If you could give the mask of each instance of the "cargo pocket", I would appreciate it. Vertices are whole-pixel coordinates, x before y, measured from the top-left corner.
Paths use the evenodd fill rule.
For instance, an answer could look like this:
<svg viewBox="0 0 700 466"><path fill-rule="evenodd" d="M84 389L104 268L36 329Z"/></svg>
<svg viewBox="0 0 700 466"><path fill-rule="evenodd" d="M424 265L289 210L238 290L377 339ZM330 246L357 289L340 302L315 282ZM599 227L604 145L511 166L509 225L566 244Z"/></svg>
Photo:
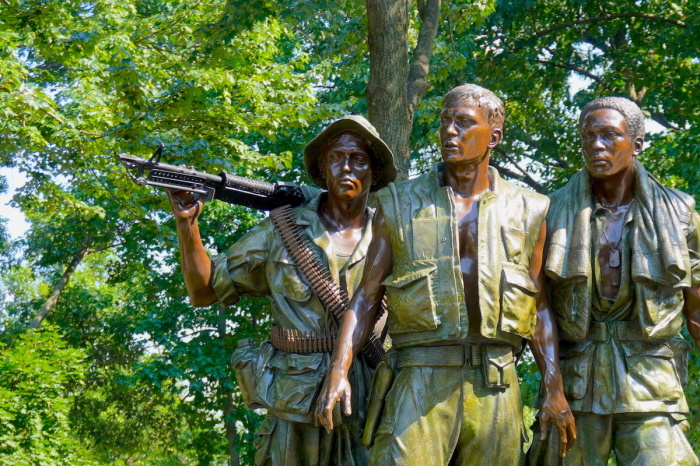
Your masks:
<svg viewBox="0 0 700 466"><path fill-rule="evenodd" d="M591 341L588 340L580 343L562 343L560 347L560 369L562 376L565 396L569 399L579 400L584 397L588 388L589 384L595 347ZM567 348L568 344L572 345Z"/></svg>
<svg viewBox="0 0 700 466"><path fill-rule="evenodd" d="M282 295L294 301L300 302L304 302L308 301L311 295L311 288L301 276L297 266L289 254L285 251L280 258L270 263L269 267L273 267L267 275L275 278L270 282L270 287L272 291Z"/></svg>
<svg viewBox="0 0 700 466"><path fill-rule="evenodd" d="M536 301L537 288L532 280L526 267L521 265L509 263L503 263L502 274L501 328L505 332L516 334L528 339L533 337L537 314Z"/></svg>
<svg viewBox="0 0 700 466"><path fill-rule="evenodd" d="M627 377L630 390L635 393L635 398L641 401L672 401L679 400L683 394L674 359L674 352L668 344L638 341L634 342L626 342L621 344L624 352L627 368Z"/></svg>
<svg viewBox="0 0 700 466"><path fill-rule="evenodd" d="M482 363L485 385L490 388L504 389L510 387L510 379L507 375L507 370L514 370L508 367L514 365L514 358L512 348L507 346L490 346L486 345L482 347Z"/></svg>
<svg viewBox="0 0 700 466"><path fill-rule="evenodd" d="M252 409L262 408L263 406L258 403L255 395L258 359L260 355L260 349L254 345L253 339L243 339L238 342L238 347L234 352L231 358L231 364L235 371L238 384L242 397L247 408Z"/></svg>
<svg viewBox="0 0 700 466"><path fill-rule="evenodd" d="M434 262L422 261L411 264L413 267L402 267L408 272L400 272L402 268L385 279L382 283L386 288L386 295L388 307L390 311L388 318L389 334L395 334L417 331L434 330L439 324L433 290L433 282L437 267Z"/></svg>
<svg viewBox="0 0 700 466"><path fill-rule="evenodd" d="M674 354L674 361L681 386L685 387L687 383L688 365L688 357L692 347L683 337L679 335L670 340L669 344Z"/></svg>
<svg viewBox="0 0 700 466"><path fill-rule="evenodd" d="M267 466L272 464L271 461L270 449L271 447L272 435L277 424L277 418L269 414L263 421L256 433L256 437L253 443L255 450L255 462L256 466Z"/></svg>
<svg viewBox="0 0 700 466"><path fill-rule="evenodd" d="M266 387L257 387L256 394L269 408L273 413L277 411L285 413L308 414L315 396L321 385L324 373L321 369L321 365L328 355L324 353L315 353L301 354L278 351L270 358L266 368L271 374L271 378L268 382Z"/></svg>

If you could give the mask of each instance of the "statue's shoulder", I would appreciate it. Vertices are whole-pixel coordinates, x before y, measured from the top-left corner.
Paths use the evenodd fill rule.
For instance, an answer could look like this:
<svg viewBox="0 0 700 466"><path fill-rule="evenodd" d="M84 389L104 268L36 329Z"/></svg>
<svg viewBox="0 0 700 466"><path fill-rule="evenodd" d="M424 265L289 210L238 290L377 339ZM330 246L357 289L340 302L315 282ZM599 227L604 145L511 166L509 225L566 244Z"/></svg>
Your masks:
<svg viewBox="0 0 700 466"><path fill-rule="evenodd" d="M671 200L678 208L682 210L687 214L692 214L696 209L696 203L694 197L684 192L677 189L663 186L668 192Z"/></svg>
<svg viewBox="0 0 700 466"><path fill-rule="evenodd" d="M550 201L549 197L543 194L538 193L530 189L522 187L504 179L501 179L500 184L500 188L505 196L505 201L507 202L516 199L535 211L545 211L548 209Z"/></svg>
<svg viewBox="0 0 700 466"><path fill-rule="evenodd" d="M385 187L377 191L377 198L381 206L385 206L388 203L394 204L395 201L419 195L423 192L429 192L432 180L430 179L431 173L427 172L422 174L415 178L409 180L405 180L397 182L391 182Z"/></svg>

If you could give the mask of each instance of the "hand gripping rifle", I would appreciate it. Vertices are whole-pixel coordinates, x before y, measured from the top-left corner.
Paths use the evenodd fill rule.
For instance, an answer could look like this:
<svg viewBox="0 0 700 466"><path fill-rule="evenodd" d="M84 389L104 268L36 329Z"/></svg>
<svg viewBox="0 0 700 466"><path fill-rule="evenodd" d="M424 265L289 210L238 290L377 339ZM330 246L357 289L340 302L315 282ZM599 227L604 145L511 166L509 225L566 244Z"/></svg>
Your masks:
<svg viewBox="0 0 700 466"><path fill-rule="evenodd" d="M160 145L148 160L138 157L126 155L118 155L119 160L126 166L128 175L133 182L141 186L151 186L188 191L198 194L200 199L205 202L215 199L231 204L241 205L255 209L268 211L287 204L294 207L304 204L307 200L301 189L294 184L283 182L268 183L229 174L222 172L217 175L197 171L192 168L171 165L160 162L164 146Z"/></svg>

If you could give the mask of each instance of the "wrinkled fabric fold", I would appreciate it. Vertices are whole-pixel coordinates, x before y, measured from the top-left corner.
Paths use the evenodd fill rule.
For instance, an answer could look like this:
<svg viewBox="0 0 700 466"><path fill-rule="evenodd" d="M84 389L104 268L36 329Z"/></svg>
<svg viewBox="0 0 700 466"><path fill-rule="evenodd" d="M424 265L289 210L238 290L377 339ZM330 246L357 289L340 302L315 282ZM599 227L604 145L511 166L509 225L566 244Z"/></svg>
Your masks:
<svg viewBox="0 0 700 466"><path fill-rule="evenodd" d="M668 192L653 176L648 173L640 162L635 159L635 203L632 207L636 210L630 241L631 245L632 277L635 282L677 287L686 287L691 285L689 254L684 232L679 220L680 215ZM591 276L590 234L593 199L590 176L585 168L575 174L567 185L552 196L552 208L547 219L549 235L548 256L545 271L548 277L556 281L569 280L584 280Z"/></svg>

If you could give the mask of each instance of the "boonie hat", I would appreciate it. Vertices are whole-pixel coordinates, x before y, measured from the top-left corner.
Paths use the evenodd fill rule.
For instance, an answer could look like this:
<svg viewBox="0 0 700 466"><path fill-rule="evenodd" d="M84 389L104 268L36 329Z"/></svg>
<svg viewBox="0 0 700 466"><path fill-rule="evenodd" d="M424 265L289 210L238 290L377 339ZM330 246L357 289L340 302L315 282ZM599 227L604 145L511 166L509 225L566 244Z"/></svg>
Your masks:
<svg viewBox="0 0 700 466"><path fill-rule="evenodd" d="M373 145L383 169L380 177L375 184L371 187L371 191L375 191L384 187L390 182L395 180L397 172L392 151L381 138L372 124L361 115L348 115L337 120L328 125L325 129L306 145L304 152L304 161L307 172L316 185L327 190L327 185L318 166L318 161L320 157L320 148L331 138L342 131L352 130L358 133Z"/></svg>

